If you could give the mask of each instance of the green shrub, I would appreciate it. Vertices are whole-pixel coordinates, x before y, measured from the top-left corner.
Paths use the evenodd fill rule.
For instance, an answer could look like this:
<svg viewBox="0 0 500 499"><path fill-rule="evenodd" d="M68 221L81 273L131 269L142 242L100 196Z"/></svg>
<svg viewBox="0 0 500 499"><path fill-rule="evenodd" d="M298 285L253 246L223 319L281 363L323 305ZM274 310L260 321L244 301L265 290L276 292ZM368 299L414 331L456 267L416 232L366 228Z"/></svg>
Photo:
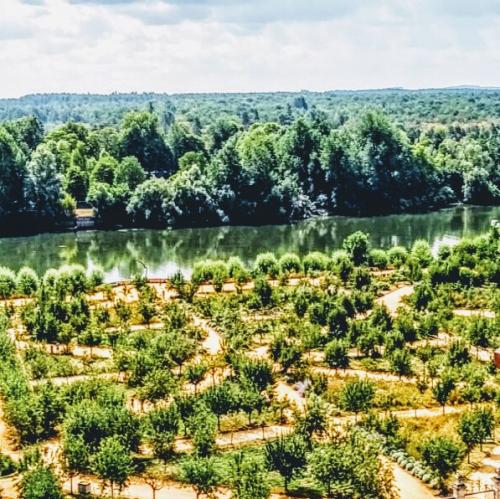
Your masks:
<svg viewBox="0 0 500 499"><path fill-rule="evenodd" d="M278 274L278 263L276 258L274 254L270 252L257 254L255 265L255 270L260 273L274 277Z"/></svg>
<svg viewBox="0 0 500 499"><path fill-rule="evenodd" d="M59 272L55 269L48 269L45 273L43 277L43 281L44 285L51 287L54 287L59 277Z"/></svg>
<svg viewBox="0 0 500 499"><path fill-rule="evenodd" d="M34 270L27 267L22 267L19 271L17 275L16 285L18 293L28 296L33 294L37 291L39 284L39 280L38 276Z"/></svg>
<svg viewBox="0 0 500 499"><path fill-rule="evenodd" d="M343 243L343 248L348 254L354 265L358 266L367 262L368 258L369 246L369 235L360 231L356 231L345 239Z"/></svg>
<svg viewBox="0 0 500 499"><path fill-rule="evenodd" d="M192 274L191 279L196 282L208 282L213 278L212 269L212 263L209 259L205 261L200 261L195 263L192 270Z"/></svg>
<svg viewBox="0 0 500 499"><path fill-rule="evenodd" d="M431 249L429 243L425 240L418 240L414 242L412 247L411 254L418 262L422 267L427 267L431 263L433 259Z"/></svg>
<svg viewBox="0 0 500 499"><path fill-rule="evenodd" d="M94 289L103 284L104 280L104 271L99 267L95 267L90 273L88 277L88 284L89 288L93 290Z"/></svg>
<svg viewBox="0 0 500 499"><path fill-rule="evenodd" d="M9 298L15 293L16 289L16 277L13 271L4 267L0 267L0 297L4 299Z"/></svg>
<svg viewBox="0 0 500 499"><path fill-rule="evenodd" d="M320 272L328 269L331 262L329 258L324 254L320 252L311 252L304 257L303 262L304 272L308 275L315 272Z"/></svg>
<svg viewBox="0 0 500 499"><path fill-rule="evenodd" d="M292 253L286 253L280 257L278 262L279 270L281 274L300 273L302 268L301 263L299 258L296 254Z"/></svg>
<svg viewBox="0 0 500 499"><path fill-rule="evenodd" d="M388 250L387 254L390 264L398 268L405 264L408 258L408 252L405 247L400 246L396 246Z"/></svg>
<svg viewBox="0 0 500 499"><path fill-rule="evenodd" d="M247 273L247 270L245 266L239 257L230 257L227 263L227 268L229 276L230 277L234 279L238 275L242 273L243 272Z"/></svg>
<svg viewBox="0 0 500 499"><path fill-rule="evenodd" d="M228 269L226 263L222 261L214 261L211 266L211 272L212 276L211 280L214 287L217 292L221 291L224 283L226 282L229 277Z"/></svg>
<svg viewBox="0 0 500 499"><path fill-rule="evenodd" d="M57 281L56 283L58 288L68 294L74 294L87 291L88 286L87 275L84 267L80 265L67 265L60 268Z"/></svg>
<svg viewBox="0 0 500 499"><path fill-rule="evenodd" d="M384 269L387 267L389 259L387 254L384 250L378 249L374 249L370 251L369 258L369 262L370 266L379 268L380 269Z"/></svg>
<svg viewBox="0 0 500 499"><path fill-rule="evenodd" d="M0 454L0 476L6 476L11 474L15 472L16 470L16 466L13 460L8 456L1 453Z"/></svg>

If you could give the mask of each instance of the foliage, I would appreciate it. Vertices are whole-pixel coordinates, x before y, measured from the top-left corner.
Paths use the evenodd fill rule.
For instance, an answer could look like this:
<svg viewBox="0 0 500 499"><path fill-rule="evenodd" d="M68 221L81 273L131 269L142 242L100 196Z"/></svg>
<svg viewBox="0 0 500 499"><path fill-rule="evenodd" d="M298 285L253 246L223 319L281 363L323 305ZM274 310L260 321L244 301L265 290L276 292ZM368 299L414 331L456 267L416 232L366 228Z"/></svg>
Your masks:
<svg viewBox="0 0 500 499"><path fill-rule="evenodd" d="M284 480L285 491L288 491L288 487L291 479L301 473L306 464L307 445L302 436L298 434L295 434L290 436L278 438L276 441L268 442L265 448L266 461L267 465L270 470L275 470L281 474Z"/></svg>
<svg viewBox="0 0 500 499"><path fill-rule="evenodd" d="M93 456L92 467L98 477L102 479L105 483L109 481L111 489L111 494L113 497L113 488L116 483L121 491L133 470L132 461L128 450L123 445L117 437L108 437L101 442L97 453Z"/></svg>
<svg viewBox="0 0 500 499"><path fill-rule="evenodd" d="M374 395L374 387L372 382L361 380L353 380L346 383L339 396L340 405L344 410L353 412L356 414L361 411L365 411L369 409L372 403Z"/></svg>
<svg viewBox="0 0 500 499"><path fill-rule="evenodd" d="M463 456L463 448L452 440L448 438L439 436L428 440L423 443L421 449L422 457L425 463L436 472L440 484L440 488L444 491L445 487L445 481L451 474L457 470Z"/></svg>
<svg viewBox="0 0 500 499"><path fill-rule="evenodd" d="M318 482L328 497L349 498L360 499L364 497L379 497L385 499L391 499L396 497L393 482L393 477L389 466L381 456L376 444L367 436L357 430L351 430L346 437L337 437L331 442L317 446L310 456L309 467L314 480Z"/></svg>
<svg viewBox="0 0 500 499"><path fill-rule="evenodd" d="M23 499L62 499L63 497L62 489L54 473L48 468L39 465L34 468L27 471L24 475L19 485L20 495Z"/></svg>
<svg viewBox="0 0 500 499"><path fill-rule="evenodd" d="M498 91L451 91L409 92L400 91L351 93L291 94L228 95L172 96L140 94L102 96L44 95L0 101L0 165L0 215L5 222L2 231L39 230L60 226L73 217L76 203L90 202L102 226L128 225L174 227L289 221L324 213L361 214L399 212L444 206L457 201L494 205L500 198L499 177L496 169L499 139L495 108ZM349 250L355 264L369 262L384 267L385 257L360 246L358 255ZM424 267L430 262L428 248L418 241L411 253L414 261ZM394 251L387 254L390 263L400 268L406 255ZM50 131L44 131L42 122L51 122Z"/></svg>
<svg viewBox="0 0 500 499"><path fill-rule="evenodd" d="M196 493L196 497L199 498L201 494L210 495L214 493L219 483L219 479L213 458L201 457L195 457L183 461L182 466L181 473L184 481L192 485Z"/></svg>

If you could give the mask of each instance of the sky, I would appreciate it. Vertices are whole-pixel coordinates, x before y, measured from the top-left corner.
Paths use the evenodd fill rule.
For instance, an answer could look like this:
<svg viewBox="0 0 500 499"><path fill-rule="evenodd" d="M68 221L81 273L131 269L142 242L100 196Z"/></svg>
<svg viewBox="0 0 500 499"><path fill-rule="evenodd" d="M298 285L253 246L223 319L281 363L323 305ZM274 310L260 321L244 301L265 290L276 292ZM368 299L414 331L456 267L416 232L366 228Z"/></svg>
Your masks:
<svg viewBox="0 0 500 499"><path fill-rule="evenodd" d="M0 97L13 97L40 92L168 92L287 91L382 88L393 87L422 88L461 85L500 86L500 0L43 0L0 0Z"/></svg>

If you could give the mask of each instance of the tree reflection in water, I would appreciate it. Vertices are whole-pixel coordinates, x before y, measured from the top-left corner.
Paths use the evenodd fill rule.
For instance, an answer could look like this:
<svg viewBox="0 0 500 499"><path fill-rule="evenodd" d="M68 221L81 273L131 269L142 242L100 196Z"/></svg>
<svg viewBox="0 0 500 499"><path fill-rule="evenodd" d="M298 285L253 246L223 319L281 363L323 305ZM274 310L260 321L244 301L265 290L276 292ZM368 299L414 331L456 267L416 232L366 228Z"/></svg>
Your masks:
<svg viewBox="0 0 500 499"><path fill-rule="evenodd" d="M473 236L487 231L491 220L500 218L500 207L482 207L464 206L422 214L406 214L359 218L337 216L311 219L293 224L260 226L200 228L172 230L126 230L47 234L27 237L0 238L0 266L6 266L16 270L25 265L32 267L40 273L52 267L58 267L67 263L77 263L89 267L98 265L103 268L109 281L125 278L144 271L139 259L147 265L149 277L167 277L179 268L188 275L194 262L203 259L225 259L231 256L239 256L246 264L251 264L259 252L272 251L279 255L289 251L295 252L301 256L315 250L329 253L340 246L345 237L356 230L368 231L373 246L387 248L396 245L410 246L416 239L425 239L436 249L439 245L464 237Z"/></svg>

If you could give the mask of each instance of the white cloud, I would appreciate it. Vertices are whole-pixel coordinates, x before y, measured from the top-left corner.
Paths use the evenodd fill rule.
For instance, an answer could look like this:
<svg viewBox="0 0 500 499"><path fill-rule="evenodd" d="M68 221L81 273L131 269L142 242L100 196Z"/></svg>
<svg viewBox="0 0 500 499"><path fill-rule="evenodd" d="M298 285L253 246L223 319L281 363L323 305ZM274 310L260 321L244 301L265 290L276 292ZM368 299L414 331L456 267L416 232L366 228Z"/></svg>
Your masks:
<svg viewBox="0 0 500 499"><path fill-rule="evenodd" d="M0 20L0 62L4 75L0 82L0 96L15 96L27 93L64 91L87 92L138 91L190 92L201 91L236 91L365 88L396 86L420 87L465 84L500 85L500 9L498 0L386 0L187 0L2 0L2 16Z"/></svg>

